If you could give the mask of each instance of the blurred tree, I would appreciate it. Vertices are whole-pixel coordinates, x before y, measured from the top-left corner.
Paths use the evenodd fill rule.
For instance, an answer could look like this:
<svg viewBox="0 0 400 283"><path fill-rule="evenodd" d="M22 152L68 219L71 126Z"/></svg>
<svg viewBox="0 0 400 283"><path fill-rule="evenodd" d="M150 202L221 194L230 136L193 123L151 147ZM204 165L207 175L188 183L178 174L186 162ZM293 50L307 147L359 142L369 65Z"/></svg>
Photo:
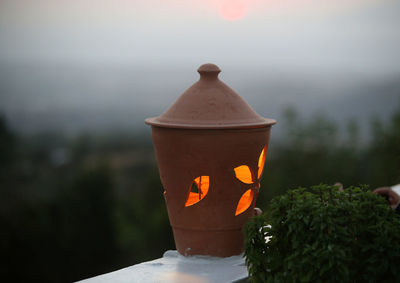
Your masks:
<svg viewBox="0 0 400 283"><path fill-rule="evenodd" d="M391 185L400 182L400 108L393 116L390 122L386 126L377 118L371 125L373 132L373 138L369 144L361 144L358 124L353 119L347 123L347 139L340 139L337 126L331 121L320 115L312 118L307 124L292 107L285 111L284 119L282 123L285 130L285 137L282 142L269 148L273 153L267 161L267 165L262 182L262 191L258 205L267 206L272 197L283 193L289 189L301 186L305 187L320 183L334 184L336 182L341 182L347 185L369 184L372 188L380 186Z"/></svg>
<svg viewBox="0 0 400 283"><path fill-rule="evenodd" d="M342 178L341 170L337 165L343 154L340 147L337 126L322 115L318 115L312 118L308 124L303 121L297 112L294 109L290 108L285 111L284 119L282 122L282 126L285 131L285 137L283 141L273 147L269 148L273 153L267 163L265 174L262 180L262 187L265 188L260 195L260 205L266 205L273 196L281 194L290 188L294 188L300 186L309 186L317 183L324 182L331 183ZM355 161L348 160L347 164Z"/></svg>
<svg viewBox="0 0 400 283"><path fill-rule="evenodd" d="M369 172L367 182L373 186L389 186L400 182L400 106L399 109L392 117L388 124L384 125L379 119L374 119L372 122L372 140L369 152L365 156L364 161Z"/></svg>
<svg viewBox="0 0 400 283"><path fill-rule="evenodd" d="M154 165L146 168L146 172L141 177L144 181L142 190L131 190L131 194L120 201L120 204L117 217L117 222L119 226L119 243L121 250L125 251L123 261L125 265L152 259L162 256L163 252L169 249L174 249L174 245L172 231L170 227L166 208L163 196L163 191L161 183L159 179L157 167Z"/></svg>
<svg viewBox="0 0 400 283"><path fill-rule="evenodd" d="M115 264L118 253L116 242L116 234L114 222L115 204L114 189L110 170L105 164L100 164L92 168L84 168L79 173L71 186L65 186L64 191L59 200L59 204L61 208L59 230L60 245L62 257L65 264L64 277L68 281L80 279L109 271L115 268Z"/></svg>
<svg viewBox="0 0 400 283"><path fill-rule="evenodd" d="M4 117L0 115L0 182L5 182L5 178L9 178L11 173L12 167L15 163L17 156L17 139L15 135L9 128Z"/></svg>
<svg viewBox="0 0 400 283"><path fill-rule="evenodd" d="M133 135L104 136L100 139L87 135L72 140L59 136L46 134L27 137L17 137L7 125L5 119L0 117L0 238L0 251L6 262L0 268L0 282L69 282L89 277L160 256L166 249L174 249L173 236L169 223L160 180L149 140ZM369 184L373 187L400 183L400 108L387 124L377 119L371 124L373 136L370 141L362 143L358 124L355 120L349 121L345 133L333 122L322 115L317 115L308 121L303 118L292 108L285 111L285 119L279 123L286 132L281 142L271 144L257 205L264 208L272 197L299 186L305 187L320 183L332 184L339 181L346 185ZM52 162L52 151L59 148L69 152L70 160L62 165ZM104 161L105 155L113 160L109 162Z"/></svg>

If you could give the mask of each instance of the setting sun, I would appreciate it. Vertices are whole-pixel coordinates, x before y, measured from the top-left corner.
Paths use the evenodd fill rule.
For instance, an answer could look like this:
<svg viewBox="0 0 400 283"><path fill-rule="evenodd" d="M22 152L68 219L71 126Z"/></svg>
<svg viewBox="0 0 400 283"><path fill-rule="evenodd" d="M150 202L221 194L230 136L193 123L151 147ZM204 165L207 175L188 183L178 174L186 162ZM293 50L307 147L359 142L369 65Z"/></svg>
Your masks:
<svg viewBox="0 0 400 283"><path fill-rule="evenodd" d="M222 5L220 9L220 14L222 18L226 20L233 21L241 19L245 16L246 12L246 8L244 4L241 1L237 0L226 0Z"/></svg>

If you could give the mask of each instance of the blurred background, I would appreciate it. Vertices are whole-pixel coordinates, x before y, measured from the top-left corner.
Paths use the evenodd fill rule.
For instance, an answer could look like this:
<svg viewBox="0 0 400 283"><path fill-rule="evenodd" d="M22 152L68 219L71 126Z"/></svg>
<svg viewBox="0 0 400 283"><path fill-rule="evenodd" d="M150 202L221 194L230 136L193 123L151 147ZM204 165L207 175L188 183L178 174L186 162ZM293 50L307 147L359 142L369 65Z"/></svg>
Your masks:
<svg viewBox="0 0 400 283"><path fill-rule="evenodd" d="M143 124L145 118L160 115L187 88L198 79L197 67L206 62L216 63L223 70L219 77L233 88L262 116L277 119L279 123L273 127L267 161L257 206L265 210L271 198L295 187L340 181L346 185L368 184L372 188L400 183L400 2L394 0L123 0L0 0L0 251L5 261L0 268L0 282L69 282L93 276L162 256L163 252L174 247L151 141L151 129Z"/></svg>

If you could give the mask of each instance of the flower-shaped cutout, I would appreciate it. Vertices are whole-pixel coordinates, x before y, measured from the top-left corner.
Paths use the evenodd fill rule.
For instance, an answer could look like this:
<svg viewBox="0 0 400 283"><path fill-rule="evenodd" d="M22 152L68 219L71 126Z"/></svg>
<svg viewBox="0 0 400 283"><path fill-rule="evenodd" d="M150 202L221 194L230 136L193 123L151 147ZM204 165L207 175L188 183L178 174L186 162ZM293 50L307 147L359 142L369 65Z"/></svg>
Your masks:
<svg viewBox="0 0 400 283"><path fill-rule="evenodd" d="M209 188L209 176L200 176L196 178L195 178L190 186L189 191L189 192L185 205L185 207L193 205L197 203L201 200L207 195Z"/></svg>
<svg viewBox="0 0 400 283"><path fill-rule="evenodd" d="M255 193L257 197L260 186L260 181L265 163L266 154L267 150L267 144L263 149L259 157L257 175L254 174L249 166L245 165L237 166L239 167L234 168L234 172L237 179L246 184L252 184L251 188L245 191L245 193L241 197L239 201L236 209L235 216L236 216L244 212L249 208L253 201Z"/></svg>

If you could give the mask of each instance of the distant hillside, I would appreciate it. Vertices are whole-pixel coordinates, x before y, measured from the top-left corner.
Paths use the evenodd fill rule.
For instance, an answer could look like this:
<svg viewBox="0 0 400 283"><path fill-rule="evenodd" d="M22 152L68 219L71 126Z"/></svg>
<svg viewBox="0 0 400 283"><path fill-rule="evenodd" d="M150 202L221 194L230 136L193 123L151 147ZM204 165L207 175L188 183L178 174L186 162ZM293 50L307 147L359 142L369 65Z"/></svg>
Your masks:
<svg viewBox="0 0 400 283"><path fill-rule="evenodd" d="M94 65L42 64L31 64L2 64L0 68L0 112L4 112L12 126L21 133L46 132L61 132L68 135L73 135L83 132L93 132L134 131L145 128L144 118L161 114L184 90L197 80L198 76L193 69L179 68L168 70L164 67ZM400 108L400 73L375 74L352 71L319 70L271 70L260 68L251 72L243 68L229 67L221 73L221 78L241 95L260 115L277 119L279 124L274 128L274 137L280 137L282 130L279 123L282 119L283 110L289 107L295 108L303 118L308 118L319 113L335 120L341 125L350 119L356 119L364 129L372 117L379 117L384 120L396 109Z"/></svg>

